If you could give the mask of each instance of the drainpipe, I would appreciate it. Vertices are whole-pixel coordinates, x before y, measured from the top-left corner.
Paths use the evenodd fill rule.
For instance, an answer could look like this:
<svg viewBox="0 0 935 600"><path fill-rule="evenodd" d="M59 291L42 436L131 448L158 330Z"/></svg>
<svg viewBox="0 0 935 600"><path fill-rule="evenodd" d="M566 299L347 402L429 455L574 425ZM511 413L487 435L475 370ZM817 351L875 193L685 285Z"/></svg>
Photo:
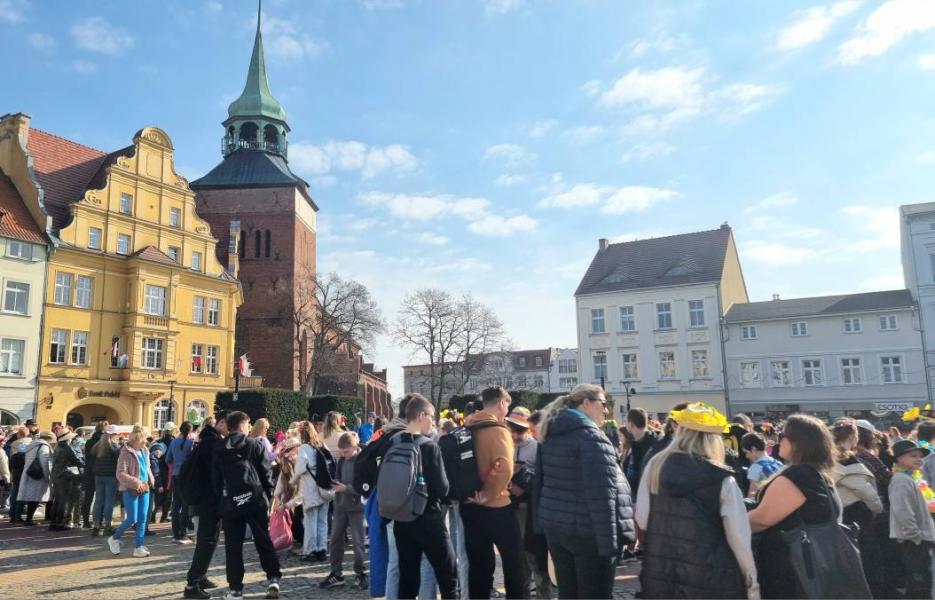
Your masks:
<svg viewBox="0 0 935 600"><path fill-rule="evenodd" d="M719 310L718 326L719 342L722 366L722 384L724 392L725 404L725 408L728 418L732 417L730 398L730 393L728 383L728 373L726 357L725 340L726 336L725 331L725 324L722 314L723 310L722 306L721 287L720 282L715 284L717 294L718 312Z"/></svg>

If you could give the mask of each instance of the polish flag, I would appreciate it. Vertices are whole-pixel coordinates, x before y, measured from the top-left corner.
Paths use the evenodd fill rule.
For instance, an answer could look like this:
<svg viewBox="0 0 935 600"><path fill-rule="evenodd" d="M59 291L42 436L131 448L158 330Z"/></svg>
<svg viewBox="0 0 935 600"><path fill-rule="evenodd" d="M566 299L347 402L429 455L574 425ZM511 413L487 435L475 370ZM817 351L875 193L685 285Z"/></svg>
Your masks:
<svg viewBox="0 0 935 600"><path fill-rule="evenodd" d="M249 377L252 375L252 366L248 359L247 354L243 354L238 360L237 366L239 371L242 376Z"/></svg>

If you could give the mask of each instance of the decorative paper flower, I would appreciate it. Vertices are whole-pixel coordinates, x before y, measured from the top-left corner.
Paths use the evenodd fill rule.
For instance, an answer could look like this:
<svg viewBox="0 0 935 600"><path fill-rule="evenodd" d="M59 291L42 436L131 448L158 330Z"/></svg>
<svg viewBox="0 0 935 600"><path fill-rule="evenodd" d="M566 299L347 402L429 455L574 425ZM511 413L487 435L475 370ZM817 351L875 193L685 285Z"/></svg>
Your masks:
<svg viewBox="0 0 935 600"><path fill-rule="evenodd" d="M670 417L682 427L693 430L709 433L726 433L729 429L729 425L726 417L715 408L705 403L699 402L690 404L684 410L672 411Z"/></svg>
<svg viewBox="0 0 935 600"><path fill-rule="evenodd" d="M919 419L921 412L919 407L912 407L912 408L904 412L901 419L905 422L909 422L914 421Z"/></svg>

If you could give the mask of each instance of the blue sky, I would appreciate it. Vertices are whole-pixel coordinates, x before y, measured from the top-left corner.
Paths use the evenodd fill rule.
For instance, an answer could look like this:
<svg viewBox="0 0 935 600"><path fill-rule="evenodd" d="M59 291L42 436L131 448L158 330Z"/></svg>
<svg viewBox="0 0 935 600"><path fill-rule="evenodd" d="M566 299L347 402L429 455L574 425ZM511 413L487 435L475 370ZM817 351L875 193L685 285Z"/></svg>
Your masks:
<svg viewBox="0 0 935 600"><path fill-rule="evenodd" d="M751 300L901 287L896 206L930 200L935 176L935 3L928 0L734 1L514 0L266 0L264 27L271 89L289 113L291 166L310 182L320 215L319 269L358 279L370 287L390 320L407 290L429 285L470 292L496 309L517 347L574 346L575 333L573 292L602 236L616 241L712 228L727 220L734 228ZM193 179L217 164L226 106L242 89L252 43L256 6L251 0L120 1L0 0L0 55L8 58L8 75L0 89L0 112L27 111L35 126L107 151L121 147L144 125L160 126L174 139L179 171ZM390 369L391 389L399 393L407 354L384 337L372 357Z"/></svg>

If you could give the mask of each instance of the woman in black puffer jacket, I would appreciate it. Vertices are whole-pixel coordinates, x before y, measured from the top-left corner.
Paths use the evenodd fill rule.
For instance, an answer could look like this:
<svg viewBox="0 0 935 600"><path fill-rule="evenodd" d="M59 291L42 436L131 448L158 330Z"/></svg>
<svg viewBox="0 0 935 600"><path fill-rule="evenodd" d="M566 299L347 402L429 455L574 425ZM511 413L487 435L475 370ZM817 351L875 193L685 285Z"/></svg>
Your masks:
<svg viewBox="0 0 935 600"><path fill-rule="evenodd" d="M549 550L554 563L560 598L611 598L618 547L636 540L630 489L617 463L614 446L601 430L606 412L606 402L603 390L597 385L580 385L570 394L556 400L546 408L546 415L540 428L540 466L537 470L536 522L547 537Z"/></svg>

